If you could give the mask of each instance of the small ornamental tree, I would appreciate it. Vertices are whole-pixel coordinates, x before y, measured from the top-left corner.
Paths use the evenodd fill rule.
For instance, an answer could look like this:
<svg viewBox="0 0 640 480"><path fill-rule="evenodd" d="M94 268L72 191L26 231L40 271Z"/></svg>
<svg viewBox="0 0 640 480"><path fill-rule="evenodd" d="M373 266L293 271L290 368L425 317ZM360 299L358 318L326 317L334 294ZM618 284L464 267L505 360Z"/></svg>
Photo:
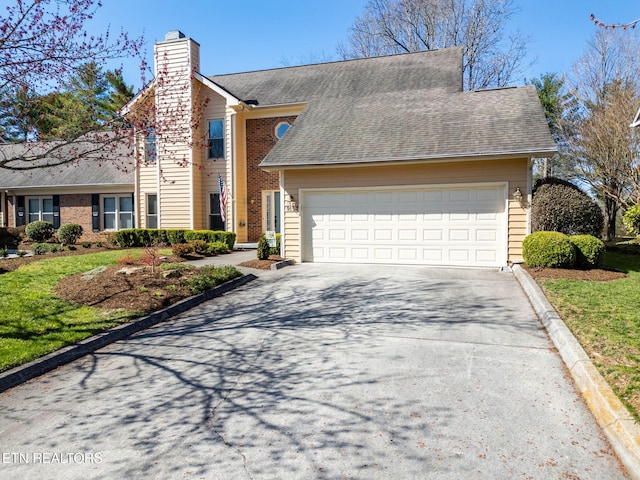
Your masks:
<svg viewBox="0 0 640 480"><path fill-rule="evenodd" d="M635 235L640 235L640 205L635 205L629 208L628 208L623 217L623 223L626 229L631 233Z"/></svg>
<svg viewBox="0 0 640 480"><path fill-rule="evenodd" d="M550 177L538 181L534 187L533 197L531 208L532 227L533 231L555 231L570 235L586 234L601 238L604 225L604 217L600 206L590 197L579 188L567 181Z"/></svg>

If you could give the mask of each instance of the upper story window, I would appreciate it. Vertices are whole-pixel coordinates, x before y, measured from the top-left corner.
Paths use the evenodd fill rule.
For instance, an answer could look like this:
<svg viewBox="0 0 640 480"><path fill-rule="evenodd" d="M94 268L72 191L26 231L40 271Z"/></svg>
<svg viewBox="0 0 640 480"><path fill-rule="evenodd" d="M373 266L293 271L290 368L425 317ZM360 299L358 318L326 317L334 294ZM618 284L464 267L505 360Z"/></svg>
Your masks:
<svg viewBox="0 0 640 480"><path fill-rule="evenodd" d="M275 129L275 134L278 139L282 138L286 132L287 132L291 125L289 123L285 122L281 122L279 123L278 123Z"/></svg>
<svg viewBox="0 0 640 480"><path fill-rule="evenodd" d="M210 120L208 123L208 159L225 159L224 150L224 121L220 119L218 120Z"/></svg>
<svg viewBox="0 0 640 480"><path fill-rule="evenodd" d="M151 164L156 162L157 149L156 148L156 136L155 129L151 128L147 130L145 137L145 162Z"/></svg>

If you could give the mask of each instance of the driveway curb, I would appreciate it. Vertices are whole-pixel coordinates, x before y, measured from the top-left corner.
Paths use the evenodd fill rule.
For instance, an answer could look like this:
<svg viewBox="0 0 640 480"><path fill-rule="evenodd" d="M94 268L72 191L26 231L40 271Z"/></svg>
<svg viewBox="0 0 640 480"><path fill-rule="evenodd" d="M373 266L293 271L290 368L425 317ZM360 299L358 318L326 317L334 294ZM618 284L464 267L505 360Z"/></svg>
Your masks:
<svg viewBox="0 0 640 480"><path fill-rule="evenodd" d="M28 363L0 373L0 392L4 391L50 371L110 344L164 321L188 310L206 301L222 295L257 278L254 274L248 274L227 282L215 288L182 300L164 309L134 320L83 340L75 344L63 348Z"/></svg>
<svg viewBox="0 0 640 480"><path fill-rule="evenodd" d="M586 353L551 305L538 285L522 267L515 265L513 271L560 354L577 386L597 421L632 478L636 480L640 480L640 427L608 385L592 363Z"/></svg>

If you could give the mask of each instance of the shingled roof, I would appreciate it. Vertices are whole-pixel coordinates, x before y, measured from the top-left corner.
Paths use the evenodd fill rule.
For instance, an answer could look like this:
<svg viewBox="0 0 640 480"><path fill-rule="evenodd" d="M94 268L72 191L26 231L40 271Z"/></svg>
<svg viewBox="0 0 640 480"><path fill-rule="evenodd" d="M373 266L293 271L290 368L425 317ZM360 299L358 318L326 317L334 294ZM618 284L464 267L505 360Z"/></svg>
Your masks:
<svg viewBox="0 0 640 480"><path fill-rule="evenodd" d="M39 168L28 170L20 170L0 169L0 189L23 189L45 187L71 187L88 186L92 187L103 186L134 186L134 159L132 147L124 141L92 154L87 153L85 157L78 160L52 167L43 166ZM22 143L20 144L6 144L0 145L0 157L11 158L19 158L23 151L26 156L38 155L38 150L51 149L50 145L33 143ZM59 162L64 156L64 150L58 156L50 161ZM28 162L14 162L16 166L27 166ZM87 145L74 148L92 148L88 141ZM47 165L46 158L39 163ZM73 152L74 156L78 154L78 150Z"/></svg>
<svg viewBox="0 0 640 480"><path fill-rule="evenodd" d="M263 160L261 167L268 168L486 156L518 155L533 156L548 156L556 150L534 86L467 92L462 91L462 48L451 48L433 51L209 77L215 83L248 104L261 106L300 103L306 103L306 107L286 134Z"/></svg>

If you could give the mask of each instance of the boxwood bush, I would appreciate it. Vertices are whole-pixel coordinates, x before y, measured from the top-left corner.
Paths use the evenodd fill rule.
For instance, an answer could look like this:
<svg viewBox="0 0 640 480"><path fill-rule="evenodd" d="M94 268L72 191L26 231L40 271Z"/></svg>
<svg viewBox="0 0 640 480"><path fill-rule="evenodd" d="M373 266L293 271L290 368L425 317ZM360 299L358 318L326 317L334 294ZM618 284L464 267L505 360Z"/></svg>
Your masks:
<svg viewBox="0 0 640 480"><path fill-rule="evenodd" d="M68 223L61 226L58 230L58 239L61 244L66 245L74 245L79 239L82 235L83 229L81 225L72 223Z"/></svg>
<svg viewBox="0 0 640 480"><path fill-rule="evenodd" d="M184 236L186 230L182 229L172 229L170 230L166 230L167 239L170 245L182 244L186 243Z"/></svg>
<svg viewBox="0 0 640 480"><path fill-rule="evenodd" d="M50 239L54 235L55 231L52 223L44 221L35 221L30 223L26 226L25 233L30 240L34 242L44 242Z"/></svg>
<svg viewBox="0 0 640 480"><path fill-rule="evenodd" d="M600 207L595 200L585 193L581 189L567 181L551 177L548 177L537 181L534 187L531 209L532 227L533 231L554 231L563 233L567 235L587 234L600 238L604 227L604 216Z"/></svg>
<svg viewBox="0 0 640 480"><path fill-rule="evenodd" d="M224 243L228 246L229 250L232 250L235 244L236 234L232 232L208 230L186 230L184 233L184 238L186 242L191 242L195 240L201 240L210 243L219 241Z"/></svg>
<svg viewBox="0 0 640 480"><path fill-rule="evenodd" d="M236 234L232 232L205 230L189 230L175 229L171 230L163 229L144 229L137 228L131 229L120 230L114 233L114 243L121 247L138 247L167 244L174 245L186 243L198 240L208 243L219 241L225 243L228 247L230 251L235 244Z"/></svg>
<svg viewBox="0 0 640 480"><path fill-rule="evenodd" d="M259 238L257 248L257 258L260 260L266 260L271 255L280 255L281 251L281 234L277 232L276 237L276 243L275 247L269 247L268 242L264 234Z"/></svg>
<svg viewBox="0 0 640 480"><path fill-rule="evenodd" d="M527 265L532 267L572 268L576 262L576 249L567 235L559 232L545 231L531 233L523 240L523 257Z"/></svg>
<svg viewBox="0 0 640 480"><path fill-rule="evenodd" d="M576 267L588 269L596 267L601 265L606 248L604 242L597 238L591 235L574 235L569 237L569 239L576 249Z"/></svg>

